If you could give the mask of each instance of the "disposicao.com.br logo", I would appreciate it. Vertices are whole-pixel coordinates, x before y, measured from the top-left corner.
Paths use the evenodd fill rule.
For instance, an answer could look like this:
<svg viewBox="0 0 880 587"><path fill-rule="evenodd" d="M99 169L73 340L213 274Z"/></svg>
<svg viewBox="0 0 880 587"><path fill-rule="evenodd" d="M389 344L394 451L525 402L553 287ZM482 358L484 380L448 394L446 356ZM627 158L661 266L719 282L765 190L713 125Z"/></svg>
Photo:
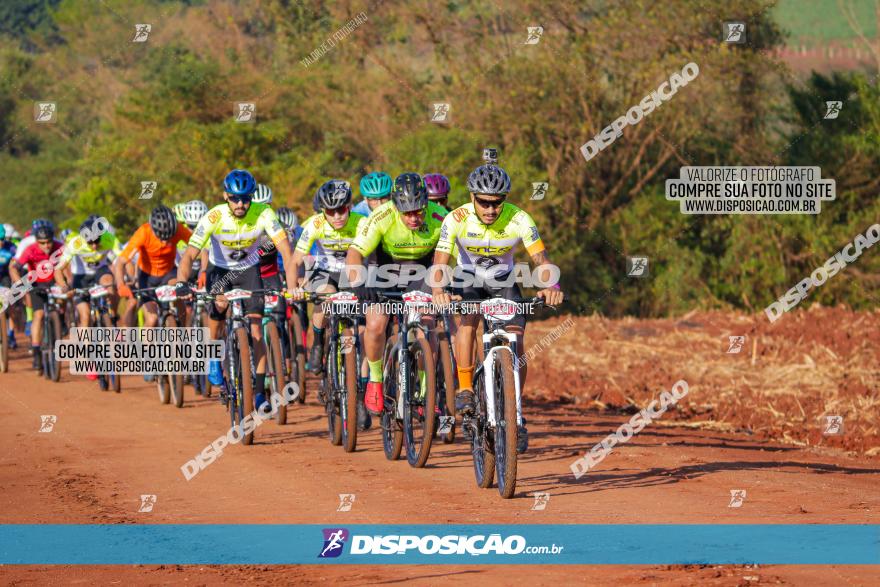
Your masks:
<svg viewBox="0 0 880 587"><path fill-rule="evenodd" d="M472 536L460 535L371 535L351 535L349 555L405 555L411 552L426 555L479 555L560 554L564 547L554 544L547 546L528 546L525 538L520 535L511 535L504 537L496 532L488 535L481 534ZM344 545L349 536L348 530L343 528L323 529L323 546L319 558L338 557L343 551Z"/></svg>

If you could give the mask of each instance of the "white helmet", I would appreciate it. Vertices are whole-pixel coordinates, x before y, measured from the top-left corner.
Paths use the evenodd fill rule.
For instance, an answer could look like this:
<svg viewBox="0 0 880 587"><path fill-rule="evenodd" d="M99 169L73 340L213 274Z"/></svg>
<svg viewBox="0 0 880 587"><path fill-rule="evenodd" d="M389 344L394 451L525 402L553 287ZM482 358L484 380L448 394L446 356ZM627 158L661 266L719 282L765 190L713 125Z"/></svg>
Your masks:
<svg viewBox="0 0 880 587"><path fill-rule="evenodd" d="M267 186L263 184L258 184L252 198L253 203L262 203L267 204L272 202L272 190Z"/></svg>
<svg viewBox="0 0 880 587"><path fill-rule="evenodd" d="M205 214L207 214L209 210L207 204L200 200L193 200L183 204L183 208L182 212L185 223L189 226L195 226Z"/></svg>

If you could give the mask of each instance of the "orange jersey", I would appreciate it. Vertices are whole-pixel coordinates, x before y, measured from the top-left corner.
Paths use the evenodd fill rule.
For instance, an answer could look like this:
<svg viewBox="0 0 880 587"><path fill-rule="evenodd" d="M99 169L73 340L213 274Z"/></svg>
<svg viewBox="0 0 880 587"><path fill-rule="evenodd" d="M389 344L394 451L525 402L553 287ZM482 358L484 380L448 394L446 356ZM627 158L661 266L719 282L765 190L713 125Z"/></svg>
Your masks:
<svg viewBox="0 0 880 587"><path fill-rule="evenodd" d="M163 244L154 234L148 222L139 227L127 244L120 256L129 261L135 252L139 252L138 265L143 272L153 276L163 276L175 267L178 241L186 242L191 237L192 233L184 224L180 223L176 232L169 241Z"/></svg>

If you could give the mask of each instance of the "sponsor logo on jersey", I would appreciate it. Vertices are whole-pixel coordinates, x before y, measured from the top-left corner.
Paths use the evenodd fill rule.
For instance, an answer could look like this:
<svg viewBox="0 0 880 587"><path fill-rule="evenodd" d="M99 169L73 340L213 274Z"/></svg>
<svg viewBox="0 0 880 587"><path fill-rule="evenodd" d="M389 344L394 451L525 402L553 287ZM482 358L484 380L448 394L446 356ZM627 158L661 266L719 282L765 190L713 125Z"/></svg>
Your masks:
<svg viewBox="0 0 880 587"><path fill-rule="evenodd" d="M217 222L221 216L221 212L218 210L212 210L208 215L208 221L213 224Z"/></svg>
<svg viewBox="0 0 880 587"><path fill-rule="evenodd" d="M530 236L531 240L536 241L540 240L539 232L538 231L537 227L534 226L530 228Z"/></svg>
<svg viewBox="0 0 880 587"><path fill-rule="evenodd" d="M257 239L245 239L222 241L221 242L222 245L232 248L245 248L250 246L254 244Z"/></svg>
<svg viewBox="0 0 880 587"><path fill-rule="evenodd" d="M452 212L454 219L458 222L463 221L470 213L469 209L462 207Z"/></svg>
<svg viewBox="0 0 880 587"><path fill-rule="evenodd" d="M467 232L466 235L468 237L474 238L475 237L479 237L480 235L479 233Z"/></svg>
<svg viewBox="0 0 880 587"><path fill-rule="evenodd" d="M272 227L273 231L278 232L282 230L282 228L278 220L274 220L272 223Z"/></svg>
<svg viewBox="0 0 880 587"><path fill-rule="evenodd" d="M465 246L466 250L470 252L482 255L492 256L503 255L511 250L511 246Z"/></svg>

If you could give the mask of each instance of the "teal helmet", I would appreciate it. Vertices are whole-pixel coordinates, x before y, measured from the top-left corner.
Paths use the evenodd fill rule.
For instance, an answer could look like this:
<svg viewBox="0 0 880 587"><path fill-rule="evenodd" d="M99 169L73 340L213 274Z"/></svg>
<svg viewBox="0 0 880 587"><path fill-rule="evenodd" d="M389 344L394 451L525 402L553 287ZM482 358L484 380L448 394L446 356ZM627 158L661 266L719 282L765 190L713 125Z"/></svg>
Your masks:
<svg viewBox="0 0 880 587"><path fill-rule="evenodd" d="M368 199L385 198L390 197L393 187L393 183L392 179L387 173L381 172L372 172L363 177L360 182L360 189L362 196Z"/></svg>

